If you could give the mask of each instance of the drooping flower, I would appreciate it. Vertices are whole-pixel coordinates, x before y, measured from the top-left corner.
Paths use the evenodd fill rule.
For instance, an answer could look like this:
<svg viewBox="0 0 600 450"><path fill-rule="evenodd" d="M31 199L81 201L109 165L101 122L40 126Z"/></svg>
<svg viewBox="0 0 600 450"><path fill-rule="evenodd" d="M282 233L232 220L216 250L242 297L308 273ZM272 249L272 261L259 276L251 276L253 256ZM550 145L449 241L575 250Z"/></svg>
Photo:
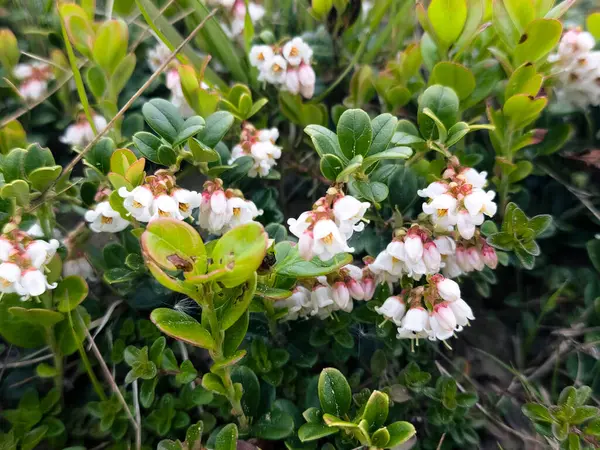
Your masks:
<svg viewBox="0 0 600 450"><path fill-rule="evenodd" d="M434 306L433 310L429 315L429 321L432 332L432 336L439 340L445 340L451 337L454 333L457 326L457 321L452 309L450 307L449 303L443 302Z"/></svg>
<svg viewBox="0 0 600 450"><path fill-rule="evenodd" d="M118 191L119 196L125 199L123 203L124 208L130 213L132 217L141 222L150 222L153 213L151 208L153 208L154 196L149 187L143 186L136 186L130 193L126 187L121 187Z"/></svg>
<svg viewBox="0 0 600 450"><path fill-rule="evenodd" d="M19 80L18 90L24 100L33 102L41 100L47 94L48 88L48 83L53 77L53 73L51 68L48 64L37 61L33 61L35 62L18 64L13 68L13 76Z"/></svg>
<svg viewBox="0 0 600 450"><path fill-rule="evenodd" d="M80 116L76 123L68 126L64 134L60 137L60 141L65 144L75 146L83 147L90 143L94 139L95 135L93 130L85 115L80 115ZM93 113L92 118L97 132L103 131L107 127L107 122L105 118Z"/></svg>
<svg viewBox="0 0 600 450"><path fill-rule="evenodd" d="M253 158L254 162L253 166L248 173L248 176L253 177L259 176L263 177L267 176L273 167L277 164L277 160L281 157L281 147L274 145L279 136L279 131L275 128L258 130L248 123L243 126L240 143L233 147L229 164L244 156L249 156Z"/></svg>
<svg viewBox="0 0 600 450"><path fill-rule="evenodd" d="M37 297L44 293L47 290L55 289L58 283L48 283L46 276L38 269L27 269L22 272L19 284L15 285L18 294L21 295L21 300L26 300L32 297Z"/></svg>
<svg viewBox="0 0 600 450"><path fill-rule="evenodd" d="M398 326L400 326L406 311L406 305L402 297L398 296L392 296L387 298L384 302L381 307L375 307L375 311L379 314L383 316L388 320L392 321Z"/></svg>
<svg viewBox="0 0 600 450"><path fill-rule="evenodd" d="M95 209L87 211L84 216L86 221L90 222L90 228L95 232L111 232L109 233L119 232L125 229L129 225L128 221L122 218L120 214L111 207L109 201L104 201L97 204Z"/></svg>
<svg viewBox="0 0 600 450"><path fill-rule="evenodd" d="M4 262L0 264L0 293L4 294L8 294L17 292L21 276L21 268L17 264L8 262Z"/></svg>
<svg viewBox="0 0 600 450"><path fill-rule="evenodd" d="M33 241L25 247L25 254L30 260L32 265L38 269L50 262L54 256L60 244L57 239L53 239L48 242L40 239Z"/></svg>

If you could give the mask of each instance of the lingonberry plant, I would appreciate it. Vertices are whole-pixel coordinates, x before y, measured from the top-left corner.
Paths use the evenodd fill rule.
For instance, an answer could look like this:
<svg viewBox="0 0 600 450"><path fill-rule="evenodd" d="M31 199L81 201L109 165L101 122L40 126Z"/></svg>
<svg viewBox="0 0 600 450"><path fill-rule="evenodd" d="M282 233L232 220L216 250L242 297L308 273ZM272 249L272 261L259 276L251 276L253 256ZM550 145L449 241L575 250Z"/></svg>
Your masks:
<svg viewBox="0 0 600 450"><path fill-rule="evenodd" d="M286 449L290 450L532 448L590 449L600 447L598 332L600 321L599 146L600 136L600 13L586 0L281 0L62 1L16 2L0 11L0 174L0 449Z"/></svg>

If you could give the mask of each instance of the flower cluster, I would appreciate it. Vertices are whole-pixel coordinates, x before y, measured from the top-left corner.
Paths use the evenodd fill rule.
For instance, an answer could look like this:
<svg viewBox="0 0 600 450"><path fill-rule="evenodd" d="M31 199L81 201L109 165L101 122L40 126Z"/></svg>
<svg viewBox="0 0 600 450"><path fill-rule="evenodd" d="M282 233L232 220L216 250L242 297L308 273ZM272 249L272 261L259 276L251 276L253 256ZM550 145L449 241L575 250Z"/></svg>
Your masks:
<svg viewBox="0 0 600 450"><path fill-rule="evenodd" d="M177 60L172 60L165 70L166 82L166 87L170 90L171 94L169 100L174 105L177 107L182 116L187 117L194 115L195 113L189 105L186 100L182 89L180 76L178 68L180 64ZM171 52L167 46L163 42L159 42L155 47L150 49L147 54L149 67L154 71L158 70L169 57ZM202 81L201 88L206 90L211 89L209 85Z"/></svg>
<svg viewBox="0 0 600 450"><path fill-rule="evenodd" d="M18 89L21 96L27 101L36 101L40 100L46 95L48 88L48 83L53 77L53 73L51 67L47 64L42 62L34 61L35 62L18 64L14 67L13 72L14 77L19 81Z"/></svg>
<svg viewBox="0 0 600 450"><path fill-rule="evenodd" d="M497 210L497 205L493 200L495 196L495 191L487 191L483 189L487 182L487 172L478 173L475 169L467 167L461 167L456 158L451 158L450 164L443 174L442 180L431 183L427 188L418 191L418 195L430 199L422 205L424 214L429 216L436 229L448 232L456 229L462 238L470 239L474 236L476 227L483 223L485 214L490 217L494 216Z"/></svg>
<svg viewBox="0 0 600 450"><path fill-rule="evenodd" d="M370 205L368 202L362 202L349 195L345 195L335 187L331 187L325 196L315 202L312 210L302 213L298 219L288 219L288 223L291 233L299 238L299 254L308 261L317 255L322 261L326 261L341 253L355 251L349 247L347 242L355 231L361 231L364 227L364 215Z"/></svg>
<svg viewBox="0 0 600 450"><path fill-rule="evenodd" d="M60 243L55 239L48 241L40 239L34 239L26 233L19 230L14 230L9 233L0 237L0 295L16 293L21 296L21 300L25 301L33 297L38 297L48 290L54 289L57 285L56 283L49 283L45 274L47 264L52 260Z"/></svg>
<svg viewBox="0 0 600 450"><path fill-rule="evenodd" d="M549 61L554 62L557 70L557 98L559 102L569 104L580 109L585 109L589 106L600 106L600 51L592 51L596 43L592 34L577 29L573 29L566 32L560 42L557 53L550 56Z"/></svg>
<svg viewBox="0 0 600 450"><path fill-rule="evenodd" d="M157 171L154 175L145 177L145 183L129 191L125 186L119 189L118 193L124 200L123 206L136 221L143 222L149 222L160 217L168 217L183 220L191 216L194 209L200 206L201 198L199 193L178 187L173 176L163 171Z"/></svg>
<svg viewBox="0 0 600 450"><path fill-rule="evenodd" d="M248 176L253 177L259 176L263 177L268 175L269 171L277 164L276 160L280 158L281 154L281 147L274 145L279 136L279 131L275 128L258 130L249 123L245 123L242 130L240 143L233 147L231 157L228 163L231 164L237 159L244 156L251 156L254 160L253 168L248 172Z"/></svg>
<svg viewBox="0 0 600 450"><path fill-rule="evenodd" d="M381 306L374 308L377 312L398 326L397 338L401 339L406 338L414 339L425 338L444 341L462 330L464 326L468 325L470 320L474 320L473 312L469 306L461 297L460 289L457 283L440 275L439 274L432 276L428 284L404 291L398 296L389 297Z"/></svg>
<svg viewBox="0 0 600 450"><path fill-rule="evenodd" d="M63 136L60 137L60 141L65 144L75 146L83 147L89 144L94 139L95 135L93 130L85 115L84 114L80 114L75 124L69 125L66 130ZM94 123L97 133L102 131L107 127L107 122L105 118L97 114L93 113L92 119Z"/></svg>
<svg viewBox="0 0 600 450"><path fill-rule="evenodd" d="M255 204L251 201L244 199L240 192L231 189L223 190L222 181L218 178L212 181L207 181L204 185L204 189L200 195L200 200L198 220L200 226L208 231L212 234L219 235L235 227L252 221L258 216L262 214L262 210L258 210Z"/></svg>
<svg viewBox="0 0 600 450"><path fill-rule="evenodd" d="M351 312L353 308L353 300L362 301L370 301L375 293L375 282L368 269L362 269L353 265L346 265L337 274L333 274L328 277L317 277L313 282L312 286L297 285L290 297L284 300L276 302L274 306L278 309L287 308L287 313L284 320L288 321L307 318L315 316L322 320L327 318L335 311Z"/></svg>
<svg viewBox="0 0 600 450"><path fill-rule="evenodd" d="M209 4L212 4L216 6L221 6L229 11L230 26L224 24L220 24L228 37L233 38L242 35L244 29L246 13L247 11L253 24L257 22L263 18L265 14L265 7L253 2L248 2L248 10L246 10L246 2L243 0L209 0Z"/></svg>
<svg viewBox="0 0 600 450"><path fill-rule="evenodd" d="M282 48L265 45L252 46L249 56L251 65L259 69L258 79L278 86L283 90L296 94L300 93L304 97L308 99L314 95L316 76L311 64L313 52L310 46L299 37L296 37L286 43Z"/></svg>

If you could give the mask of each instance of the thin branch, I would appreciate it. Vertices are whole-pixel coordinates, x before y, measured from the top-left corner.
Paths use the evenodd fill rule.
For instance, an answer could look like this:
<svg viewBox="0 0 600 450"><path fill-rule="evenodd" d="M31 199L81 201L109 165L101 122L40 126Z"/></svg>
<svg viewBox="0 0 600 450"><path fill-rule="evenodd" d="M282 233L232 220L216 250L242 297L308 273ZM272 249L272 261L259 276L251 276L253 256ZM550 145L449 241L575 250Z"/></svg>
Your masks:
<svg viewBox="0 0 600 450"><path fill-rule="evenodd" d="M136 434L136 450L141 450L141 442L142 438L141 433L141 415L139 399L138 395L138 381L137 379L132 382L135 417L137 425Z"/></svg>
<svg viewBox="0 0 600 450"><path fill-rule="evenodd" d="M93 339L88 330L86 328L86 335L92 347L93 352L100 365L106 380L111 387L112 390L123 407L126 413L129 420L133 426L134 430L138 431L138 424L134 418L119 388L111 374L109 369Z"/></svg>
<svg viewBox="0 0 600 450"><path fill-rule="evenodd" d="M51 60L31 53L25 51L21 51L21 55L22 54L32 59L39 61L57 68L64 72L69 72L70 68L62 66Z"/></svg>
<svg viewBox="0 0 600 450"><path fill-rule="evenodd" d="M36 364L43 361L54 358L52 354L41 356L37 358L12 362L5 363L0 365L0 369L15 368L25 367Z"/></svg>
<svg viewBox="0 0 600 450"><path fill-rule="evenodd" d="M173 52L169 56L163 63L130 99L112 119L102 131L98 133L92 141L64 168L61 176L56 179L44 192L39 199L38 203L44 202L48 192L67 175L75 166L113 126L142 94L164 70L175 57L194 37L203 27L207 21L213 17L216 13L218 9L213 9Z"/></svg>
<svg viewBox="0 0 600 450"><path fill-rule="evenodd" d="M124 301L118 300L111 304L104 315L101 319L98 325L97 329L91 339L94 340L97 336L107 324L112 314L116 308L118 306ZM92 348L90 343L87 350L89 351Z"/></svg>

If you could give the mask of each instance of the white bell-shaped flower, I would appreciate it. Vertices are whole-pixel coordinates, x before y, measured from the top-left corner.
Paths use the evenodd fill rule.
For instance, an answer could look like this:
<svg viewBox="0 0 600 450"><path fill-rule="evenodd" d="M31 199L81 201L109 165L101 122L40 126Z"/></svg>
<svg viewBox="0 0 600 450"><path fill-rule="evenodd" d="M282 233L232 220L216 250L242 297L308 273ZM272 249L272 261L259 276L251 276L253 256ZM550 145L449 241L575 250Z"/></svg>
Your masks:
<svg viewBox="0 0 600 450"><path fill-rule="evenodd" d="M266 67L265 66L264 76L267 81L273 84L279 84L284 82L285 80L287 68L287 63L285 59L280 55L276 55L271 59Z"/></svg>
<svg viewBox="0 0 600 450"><path fill-rule="evenodd" d="M429 321L432 332L432 336L439 340L445 340L453 336L457 326L457 320L449 304L445 302L434 306L433 310L429 316Z"/></svg>
<svg viewBox="0 0 600 450"><path fill-rule="evenodd" d="M384 302L381 307L376 307L374 308L377 313L383 316L388 320L393 321L396 325L400 326L406 311L406 305L404 301L401 297L397 296L392 296L387 298Z"/></svg>
<svg viewBox="0 0 600 450"><path fill-rule="evenodd" d="M459 286L456 282L450 279L440 276L436 276L435 285L441 298L446 301L451 302L459 300L461 298L461 294Z"/></svg>
<svg viewBox="0 0 600 450"><path fill-rule="evenodd" d="M29 269L21 273L21 279L19 285L17 285L17 293L21 296L21 300L25 300L31 297L36 297L42 294L48 290L56 288L57 283L49 284L45 275L38 269Z"/></svg>
<svg viewBox="0 0 600 450"><path fill-rule="evenodd" d="M60 244L57 239L53 239L48 242L41 240L36 240L27 245L25 252L31 263L36 268L40 268L44 265L49 263L54 256Z"/></svg>
<svg viewBox="0 0 600 450"><path fill-rule="evenodd" d="M457 300L448 304L454 314L456 321L457 325L461 326L465 326L469 324L469 320L475 320L472 310L468 304L462 299Z"/></svg>
<svg viewBox="0 0 600 450"><path fill-rule="evenodd" d="M227 215L231 218L228 224L228 228L231 228L251 222L263 212L259 211L256 206L252 201L247 200L237 197L233 197L227 200L227 206L228 210Z"/></svg>
<svg viewBox="0 0 600 450"><path fill-rule="evenodd" d="M166 194L162 194L155 198L152 204L152 212L151 221L162 217L168 217L181 220L184 219L179 211L179 206L176 200L172 197Z"/></svg>
<svg viewBox="0 0 600 450"><path fill-rule="evenodd" d="M419 306L420 307L413 307L408 310L402 320L402 328L414 332L418 333L423 331L429 327L429 314L424 308Z"/></svg>
<svg viewBox="0 0 600 450"><path fill-rule="evenodd" d="M334 202L333 209L335 220L340 230L346 237L346 239L350 239L354 231L358 232L364 230L364 223L363 221L364 215L370 206L370 202L361 202L353 196L347 195L340 198Z"/></svg>
<svg viewBox="0 0 600 450"><path fill-rule="evenodd" d="M104 201L96 205L95 210L88 210L84 216L86 221L90 222L90 228L95 232L119 232L125 229L129 224L128 220L123 219L117 211L113 210L108 201Z"/></svg>
<svg viewBox="0 0 600 450"><path fill-rule="evenodd" d="M0 237L0 261L4 262L8 260L13 253L17 251L16 250L13 244L7 239L3 237Z"/></svg>
<svg viewBox="0 0 600 450"><path fill-rule="evenodd" d="M118 190L118 194L124 199L123 205L131 215L132 217L141 222L150 222L152 215L152 211L154 196L150 189L144 186L139 186L134 188L130 193L126 187L122 187Z"/></svg>
<svg viewBox="0 0 600 450"><path fill-rule="evenodd" d="M21 271L20 267L16 264L7 262L2 262L4 263L0 263L0 293L4 294L8 294L17 292L19 284L21 277Z"/></svg>
<svg viewBox="0 0 600 450"><path fill-rule="evenodd" d="M201 196L198 192L194 191L190 191L186 189L178 188L173 192L172 196L178 204L178 209L180 214L182 218L187 218L192 214L193 210L199 207L201 202Z"/></svg>
<svg viewBox="0 0 600 450"><path fill-rule="evenodd" d="M322 261L326 261L341 253L354 251L354 249L348 246L345 238L341 233L334 221L327 219L323 220L319 220L315 225L313 231L314 240L313 247L313 251Z"/></svg>
<svg viewBox="0 0 600 450"><path fill-rule="evenodd" d="M262 69L266 67L274 56L273 50L270 46L266 45L258 45L252 47L250 51L249 56L250 64L258 69Z"/></svg>

